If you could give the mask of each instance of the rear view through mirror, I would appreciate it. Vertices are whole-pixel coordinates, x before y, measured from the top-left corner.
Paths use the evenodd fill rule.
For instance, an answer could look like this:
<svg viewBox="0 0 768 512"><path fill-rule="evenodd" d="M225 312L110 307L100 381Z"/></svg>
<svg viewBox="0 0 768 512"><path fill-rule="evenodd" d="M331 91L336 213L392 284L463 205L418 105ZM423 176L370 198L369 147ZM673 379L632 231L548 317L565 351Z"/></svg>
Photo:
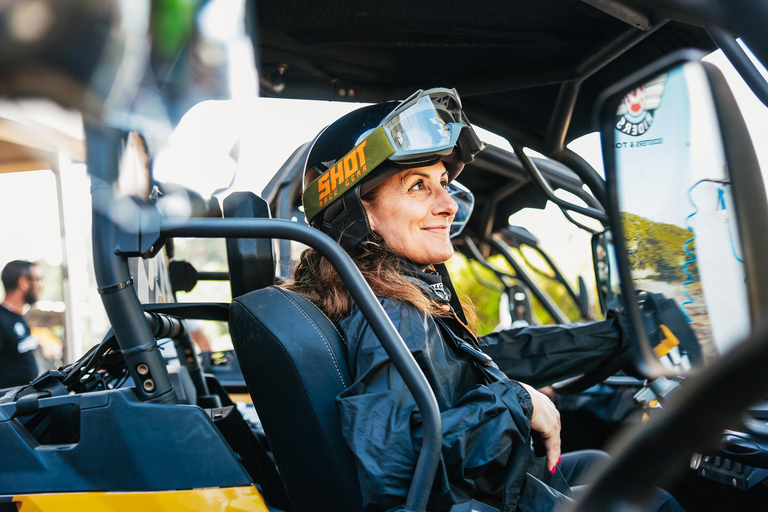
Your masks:
<svg viewBox="0 0 768 512"><path fill-rule="evenodd" d="M601 310L604 314L611 309L619 309L624 307L621 297L621 293L620 282L618 274L618 265L616 262L616 252L614 247L612 234L609 229L603 232L595 234L592 239L592 251L594 270L597 282L598 294Z"/></svg>
<svg viewBox="0 0 768 512"><path fill-rule="evenodd" d="M609 199L609 210L621 287L633 328L639 365L648 376L680 374L709 364L749 335L763 299L753 289L762 282L748 262L755 239L755 220L766 222L765 190L746 128L718 69L694 59L689 53L661 64L611 91L602 107L600 117Z"/></svg>

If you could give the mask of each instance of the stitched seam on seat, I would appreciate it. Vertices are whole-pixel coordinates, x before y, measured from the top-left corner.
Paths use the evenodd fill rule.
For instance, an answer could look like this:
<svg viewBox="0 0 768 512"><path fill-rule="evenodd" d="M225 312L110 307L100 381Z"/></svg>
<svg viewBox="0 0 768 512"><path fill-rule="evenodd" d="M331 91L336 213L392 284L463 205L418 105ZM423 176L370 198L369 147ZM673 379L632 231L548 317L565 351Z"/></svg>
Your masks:
<svg viewBox="0 0 768 512"><path fill-rule="evenodd" d="M329 322L339 336L339 337L346 346L347 344L346 340L344 337L333 322L332 321L331 323L329 318ZM327 315L320 310L321 309L317 307L317 305L310 301L309 300L309 304L314 308L322 315L327 317ZM285 295L284 292L283 295Z"/></svg>
<svg viewBox="0 0 768 512"><path fill-rule="evenodd" d="M345 498L351 509L356 509L352 504L353 500L349 494L342 478L340 472L324 434L320 434L323 441L323 446L333 467L338 482L340 482ZM304 396L305 401L310 404L309 408L316 427L322 433L323 431L314 409L311 405L311 400L308 396L303 383L299 378L299 386ZM236 299L233 304L236 302L248 315L264 327L266 331L270 333L275 339L279 340L279 338L251 312L240 300ZM279 347L286 356L292 367L295 374L299 373L290 354L282 343L278 343ZM290 297L283 293L280 294L290 301Z"/></svg>
<svg viewBox="0 0 768 512"><path fill-rule="evenodd" d="M329 318L329 321L334 329L339 336L339 337L346 346L347 344L346 339L341 334L334 323L332 321L331 323ZM314 307L324 315L326 315L320 311L318 307L313 304Z"/></svg>
<svg viewBox="0 0 768 512"><path fill-rule="evenodd" d="M275 288L278 292L286 298L307 321L311 324L323 341L327 349L343 385L346 389L347 386L336 359L330 346L326 338L312 320L305 314L294 300L280 289L279 288Z"/></svg>

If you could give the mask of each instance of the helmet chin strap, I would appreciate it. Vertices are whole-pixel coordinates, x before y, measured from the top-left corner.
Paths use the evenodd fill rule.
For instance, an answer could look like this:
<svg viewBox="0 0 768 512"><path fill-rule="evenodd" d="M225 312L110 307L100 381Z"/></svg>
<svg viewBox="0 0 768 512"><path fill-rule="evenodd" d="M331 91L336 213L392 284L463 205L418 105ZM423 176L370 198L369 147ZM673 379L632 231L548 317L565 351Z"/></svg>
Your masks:
<svg viewBox="0 0 768 512"><path fill-rule="evenodd" d="M367 213L363 205L360 195L360 187L356 187L343 196L339 201L342 211L329 221L324 220L326 215L335 213L333 206L324 212L321 230L333 238L347 251L356 247L372 234Z"/></svg>
<svg viewBox="0 0 768 512"><path fill-rule="evenodd" d="M433 266L435 270L440 276L444 286L448 288L451 295L450 304L456 315L465 325L468 323L461 303L454 287L446 266L443 262L439 264L434 264Z"/></svg>

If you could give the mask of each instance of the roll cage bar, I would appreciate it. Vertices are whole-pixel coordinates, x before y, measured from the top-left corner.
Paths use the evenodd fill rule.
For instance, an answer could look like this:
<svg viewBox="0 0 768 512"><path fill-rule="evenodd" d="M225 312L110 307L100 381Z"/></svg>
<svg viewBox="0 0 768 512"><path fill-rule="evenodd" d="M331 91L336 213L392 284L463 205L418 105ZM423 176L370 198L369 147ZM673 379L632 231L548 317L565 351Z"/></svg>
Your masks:
<svg viewBox="0 0 768 512"><path fill-rule="evenodd" d="M348 254L328 236L310 227L286 220L270 219L196 219L176 221L163 218L152 204L135 204L133 224L118 224L109 213L111 205L132 200L117 195L113 186L118 176L119 152L125 132L87 123L86 128L89 171L92 177L93 217L93 245L97 285L120 348L136 387L137 394L142 401L158 403L175 403L176 397L166 367L132 282L128 266L128 256L151 255L161 247L165 237L240 238L285 238L299 241L319 251L336 269L415 399L424 423L423 443L405 505L406 511L421 511L425 509L439 460L442 440L440 412L433 392L402 338Z"/></svg>

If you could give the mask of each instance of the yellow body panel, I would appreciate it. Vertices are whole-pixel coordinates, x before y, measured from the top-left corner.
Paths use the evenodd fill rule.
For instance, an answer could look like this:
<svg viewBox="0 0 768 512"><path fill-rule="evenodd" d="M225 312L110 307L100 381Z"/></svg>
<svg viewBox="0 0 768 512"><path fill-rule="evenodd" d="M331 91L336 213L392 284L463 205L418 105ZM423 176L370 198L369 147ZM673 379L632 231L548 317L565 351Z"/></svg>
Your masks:
<svg viewBox="0 0 768 512"><path fill-rule="evenodd" d="M245 403L252 404L252 399L250 395L246 393L242 394L236 393L230 393L229 396L233 403Z"/></svg>
<svg viewBox="0 0 768 512"><path fill-rule="evenodd" d="M663 324L660 324L660 327L665 337L657 346L653 348L655 355L659 358L666 356L672 349L680 344L679 340L677 338L667 326Z"/></svg>
<svg viewBox="0 0 768 512"><path fill-rule="evenodd" d="M253 486L243 487L219 488L176 491L134 492L101 492L42 494L14 496L14 501L18 503L20 512L150 512L156 511L191 512L268 512L267 507L257 489Z"/></svg>

